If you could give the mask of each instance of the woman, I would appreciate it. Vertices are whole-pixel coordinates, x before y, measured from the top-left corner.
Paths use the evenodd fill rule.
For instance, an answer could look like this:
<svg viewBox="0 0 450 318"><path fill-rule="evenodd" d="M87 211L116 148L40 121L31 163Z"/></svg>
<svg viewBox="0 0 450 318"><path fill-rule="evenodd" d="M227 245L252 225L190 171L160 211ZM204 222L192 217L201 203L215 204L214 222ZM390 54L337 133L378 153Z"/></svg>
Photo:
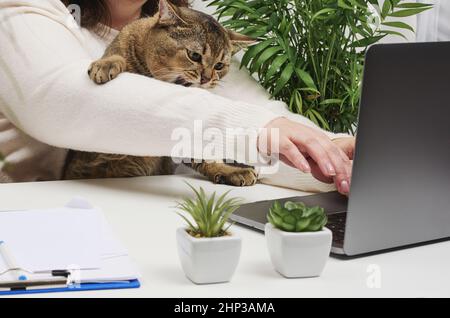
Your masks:
<svg viewBox="0 0 450 318"><path fill-rule="evenodd" d="M70 1L7 0L0 3L1 30L0 35L0 55L3 68L0 72L0 152L4 154L8 163L4 171L15 181L54 180L60 178L68 149L145 156L169 156L176 143L171 137L172 131L180 127L194 131L194 120L201 120L204 128L216 128L226 134L227 128L269 129L269 135L283 161L297 170L283 166L281 170L289 174L289 180L278 181L280 174L264 179L269 182L301 188L305 173L311 172L318 180L333 183L341 193L347 194L349 190L354 139L343 135L337 135L323 131L302 116L291 114L283 103L269 100L268 94L244 71L239 71L236 62L222 88L213 92L199 89L187 88L128 73L123 74L107 85L95 86L86 74L89 64L100 56L121 28L139 17L155 13L158 6L156 1L135 0L73 1L81 5L81 28L76 26L66 7ZM251 141L247 148L230 155L229 159L246 158L245 153L258 148L258 141ZM224 140L214 140L210 142L219 149L224 149ZM187 5L185 0L173 0L176 5ZM259 149L264 155L272 149ZM271 134L279 130L279 138Z"/></svg>

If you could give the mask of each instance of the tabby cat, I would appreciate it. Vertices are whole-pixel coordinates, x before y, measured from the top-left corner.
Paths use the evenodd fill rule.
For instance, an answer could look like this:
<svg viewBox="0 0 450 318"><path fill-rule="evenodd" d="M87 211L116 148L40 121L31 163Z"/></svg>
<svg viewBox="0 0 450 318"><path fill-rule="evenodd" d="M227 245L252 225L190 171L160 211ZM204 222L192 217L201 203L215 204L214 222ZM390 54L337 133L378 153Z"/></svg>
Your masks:
<svg viewBox="0 0 450 318"><path fill-rule="evenodd" d="M227 74L232 55L244 47L254 42L251 38L226 29L219 24L213 17L189 8L173 6L165 0L159 0L159 11L155 16L138 20L125 27L107 49L103 57L91 64L88 73L91 79L98 84L103 84L114 79L121 73L126 71L189 87L212 88ZM140 157L76 151L70 151L65 171L65 179L107 178L172 174L174 167L171 157ZM188 164L195 170L206 176L215 183L223 183L238 186L246 186L255 184L257 179L256 171L251 167L236 164L232 165L222 162L193 162Z"/></svg>

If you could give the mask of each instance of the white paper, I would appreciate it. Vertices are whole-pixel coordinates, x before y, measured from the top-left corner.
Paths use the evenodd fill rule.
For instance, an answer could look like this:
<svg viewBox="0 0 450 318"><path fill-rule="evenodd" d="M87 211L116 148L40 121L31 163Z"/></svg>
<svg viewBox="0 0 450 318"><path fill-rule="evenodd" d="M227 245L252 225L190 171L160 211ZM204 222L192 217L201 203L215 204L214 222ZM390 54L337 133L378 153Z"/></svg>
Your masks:
<svg viewBox="0 0 450 318"><path fill-rule="evenodd" d="M83 269L100 267L102 244L101 232L102 226L98 211L94 210L75 209L66 207L46 210L33 210L9 212L0 212L0 240L3 240L21 268L34 272L69 268L74 267ZM6 270L4 262L0 262L0 273Z"/></svg>
<svg viewBox="0 0 450 318"><path fill-rule="evenodd" d="M125 256L129 255L126 249L118 239L114 236L113 232L106 219L102 213L98 213L101 225L101 232L102 242L101 253L102 259L110 257Z"/></svg>
<svg viewBox="0 0 450 318"><path fill-rule="evenodd" d="M115 257L110 257L102 260L101 269L93 270L82 270L80 273L80 282L82 283L109 282L131 280L139 278L138 272L134 264L130 260L128 256L119 256Z"/></svg>
<svg viewBox="0 0 450 318"><path fill-rule="evenodd" d="M0 240L7 242L8 248L21 268L31 271L34 274L27 274L30 280L46 278L49 274L44 272L56 269L72 269L73 278L80 282L110 282L137 279L139 276L136 268L129 258L127 250L114 235L106 219L100 209L93 208L85 199L77 198L62 208L39 210L0 212ZM10 280L13 278L9 272L0 276L0 281ZM0 274L8 268L0 256Z"/></svg>

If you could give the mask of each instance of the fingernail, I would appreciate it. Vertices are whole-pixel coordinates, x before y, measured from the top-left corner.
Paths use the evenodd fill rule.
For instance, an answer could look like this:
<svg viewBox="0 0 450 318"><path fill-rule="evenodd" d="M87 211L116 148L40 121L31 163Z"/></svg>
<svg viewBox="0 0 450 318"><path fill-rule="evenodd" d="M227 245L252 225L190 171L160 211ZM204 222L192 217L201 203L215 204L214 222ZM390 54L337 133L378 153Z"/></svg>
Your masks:
<svg viewBox="0 0 450 318"><path fill-rule="evenodd" d="M349 193L350 189L349 187L349 183L345 180L344 179L341 183L341 191L345 193Z"/></svg>
<svg viewBox="0 0 450 318"><path fill-rule="evenodd" d="M331 163L328 163L327 165L327 169L330 175L335 176L333 175L337 175L336 174L335 170Z"/></svg>

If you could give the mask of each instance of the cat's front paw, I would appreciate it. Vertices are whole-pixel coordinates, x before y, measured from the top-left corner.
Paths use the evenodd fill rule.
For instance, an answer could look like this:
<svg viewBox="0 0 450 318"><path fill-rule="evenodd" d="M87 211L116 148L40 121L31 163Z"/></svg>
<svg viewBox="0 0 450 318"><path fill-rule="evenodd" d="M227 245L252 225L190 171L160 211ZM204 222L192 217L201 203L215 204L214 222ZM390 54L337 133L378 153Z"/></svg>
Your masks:
<svg viewBox="0 0 450 318"><path fill-rule="evenodd" d="M123 57L118 55L114 55L106 58L101 59L92 63L88 71L88 74L92 81L98 84L103 84L108 82L112 80L117 77L120 73L124 72L126 67L126 62Z"/></svg>
<svg viewBox="0 0 450 318"><path fill-rule="evenodd" d="M252 168L238 168L233 170L229 172L219 172L214 175L214 182L220 184L224 184L236 186L251 186L257 183L257 176L256 171Z"/></svg>

